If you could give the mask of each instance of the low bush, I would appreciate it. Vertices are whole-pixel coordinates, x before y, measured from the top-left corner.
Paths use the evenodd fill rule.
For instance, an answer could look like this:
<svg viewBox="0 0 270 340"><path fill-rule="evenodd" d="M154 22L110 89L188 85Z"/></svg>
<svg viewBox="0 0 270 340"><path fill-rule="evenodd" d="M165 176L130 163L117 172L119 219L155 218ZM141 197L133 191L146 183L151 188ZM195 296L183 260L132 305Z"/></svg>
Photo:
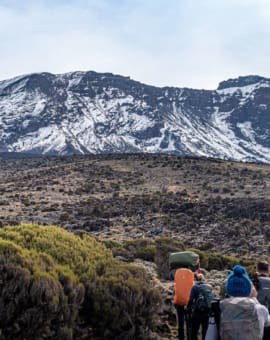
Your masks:
<svg viewBox="0 0 270 340"><path fill-rule="evenodd" d="M126 258L131 260L135 258L139 258L146 261L154 262L157 266L157 270L160 277L164 279L169 278L169 264L168 259L170 253L184 250L184 247L182 243L172 238L168 237L161 237L154 239L144 238L140 238L126 241L121 244L117 241L109 240L103 241L106 246L110 249L112 249L114 256L123 256Z"/></svg>
<svg viewBox="0 0 270 340"><path fill-rule="evenodd" d="M145 238L137 238L139 239L130 240L126 241L123 246L129 252L127 253L131 253L134 258L139 258L146 261L150 261L153 262L155 257L156 249L154 242L155 241Z"/></svg>
<svg viewBox="0 0 270 340"><path fill-rule="evenodd" d="M160 301L160 296L157 290L153 289L149 289L148 283L144 270L135 266L124 264L115 263L112 267L107 267L103 275L99 276L93 284L88 287L88 294L86 310L89 310L91 324L95 324L98 331L97 335L102 336L106 339L146 339L148 329L154 327L154 317L158 313Z"/></svg>
<svg viewBox="0 0 270 340"><path fill-rule="evenodd" d="M199 255L200 259L200 264L202 268L204 268L209 271L214 269L215 270L219 270L232 269L235 265L240 264L244 266L248 269L253 268L255 265L255 261L251 260L245 260L241 259L231 256L222 255L217 253L205 252L199 250L194 248L189 248L185 250L188 250L193 251Z"/></svg>
<svg viewBox="0 0 270 340"><path fill-rule="evenodd" d="M128 264L124 264L113 259L111 250L83 232L79 237L57 227L43 227L35 225L22 225L14 227L5 227L0 230L0 331L0 339L80 339L86 336L88 331L105 339L135 339L146 338L146 332L153 327L160 300L159 293L149 286L143 270Z"/></svg>
<svg viewBox="0 0 270 340"><path fill-rule="evenodd" d="M148 261L154 262L157 266L159 277L163 279L169 279L169 263L168 261L170 253L187 250L192 251L198 254L200 259L200 266L208 271L213 270L219 270L232 269L234 265L240 264L246 267L251 272L253 272L255 267L255 261L251 260L245 260L231 256L222 255L222 254L203 251L195 248L185 248L181 242L169 237L160 237L155 239L141 239L129 240L122 243L117 241L109 240L104 241L107 247L112 250L113 254L122 256L131 261L135 258L139 258Z"/></svg>
<svg viewBox="0 0 270 340"><path fill-rule="evenodd" d="M1 339L39 339L50 338L55 339L59 338L72 339L76 331L76 324L79 308L84 299L84 287L69 269L55 264L51 257L45 254L40 254L33 250L26 250L10 241L0 239L0 319Z"/></svg>

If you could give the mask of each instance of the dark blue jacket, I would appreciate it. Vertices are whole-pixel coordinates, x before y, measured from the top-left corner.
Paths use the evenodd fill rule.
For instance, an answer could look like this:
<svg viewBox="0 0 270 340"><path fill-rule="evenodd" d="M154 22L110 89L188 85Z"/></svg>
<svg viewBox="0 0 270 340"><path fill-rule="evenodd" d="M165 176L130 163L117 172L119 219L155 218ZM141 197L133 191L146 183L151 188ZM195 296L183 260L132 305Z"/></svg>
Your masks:
<svg viewBox="0 0 270 340"><path fill-rule="evenodd" d="M197 299L199 295L200 289L199 287L203 285L205 285L207 284L202 281L201 281L197 283L192 287L190 294L189 300L187 306L187 308L191 308L193 304ZM206 285L208 286L212 288L210 285Z"/></svg>

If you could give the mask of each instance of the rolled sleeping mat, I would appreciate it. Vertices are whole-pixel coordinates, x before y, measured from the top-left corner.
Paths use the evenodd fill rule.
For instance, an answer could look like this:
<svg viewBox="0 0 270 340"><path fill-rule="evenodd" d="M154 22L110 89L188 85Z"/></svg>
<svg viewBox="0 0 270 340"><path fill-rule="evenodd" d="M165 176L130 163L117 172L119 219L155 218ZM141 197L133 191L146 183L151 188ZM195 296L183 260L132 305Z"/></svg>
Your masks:
<svg viewBox="0 0 270 340"><path fill-rule="evenodd" d="M192 270L196 270L198 266L199 259L199 255L191 251L181 251L183 252L179 252L171 253L169 256L169 266L170 270L173 270L179 268L188 268Z"/></svg>

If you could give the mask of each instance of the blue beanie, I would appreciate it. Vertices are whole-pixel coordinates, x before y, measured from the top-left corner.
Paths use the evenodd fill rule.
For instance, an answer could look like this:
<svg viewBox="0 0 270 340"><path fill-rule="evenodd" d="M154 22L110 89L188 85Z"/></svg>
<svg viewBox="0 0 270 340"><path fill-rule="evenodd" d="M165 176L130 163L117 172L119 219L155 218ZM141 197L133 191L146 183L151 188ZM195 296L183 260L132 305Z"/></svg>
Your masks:
<svg viewBox="0 0 270 340"><path fill-rule="evenodd" d="M237 297L246 297L250 295L252 287L252 283L247 273L245 268L239 265L236 265L233 269L227 280L226 287L227 294L230 296Z"/></svg>

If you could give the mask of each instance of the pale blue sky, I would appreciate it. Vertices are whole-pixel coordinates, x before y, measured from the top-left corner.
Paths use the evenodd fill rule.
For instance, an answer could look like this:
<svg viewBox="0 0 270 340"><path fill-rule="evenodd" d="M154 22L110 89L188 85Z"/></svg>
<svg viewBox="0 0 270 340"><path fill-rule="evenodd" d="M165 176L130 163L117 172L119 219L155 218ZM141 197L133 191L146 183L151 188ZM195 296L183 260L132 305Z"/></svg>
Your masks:
<svg viewBox="0 0 270 340"><path fill-rule="evenodd" d="M172 86L215 89L220 81L241 75L257 74L270 78L270 0L65 0L0 0L0 80L27 73L46 71L54 73L62 73L77 70L94 70L100 72L111 72L128 76L139 81L158 86Z"/></svg>

